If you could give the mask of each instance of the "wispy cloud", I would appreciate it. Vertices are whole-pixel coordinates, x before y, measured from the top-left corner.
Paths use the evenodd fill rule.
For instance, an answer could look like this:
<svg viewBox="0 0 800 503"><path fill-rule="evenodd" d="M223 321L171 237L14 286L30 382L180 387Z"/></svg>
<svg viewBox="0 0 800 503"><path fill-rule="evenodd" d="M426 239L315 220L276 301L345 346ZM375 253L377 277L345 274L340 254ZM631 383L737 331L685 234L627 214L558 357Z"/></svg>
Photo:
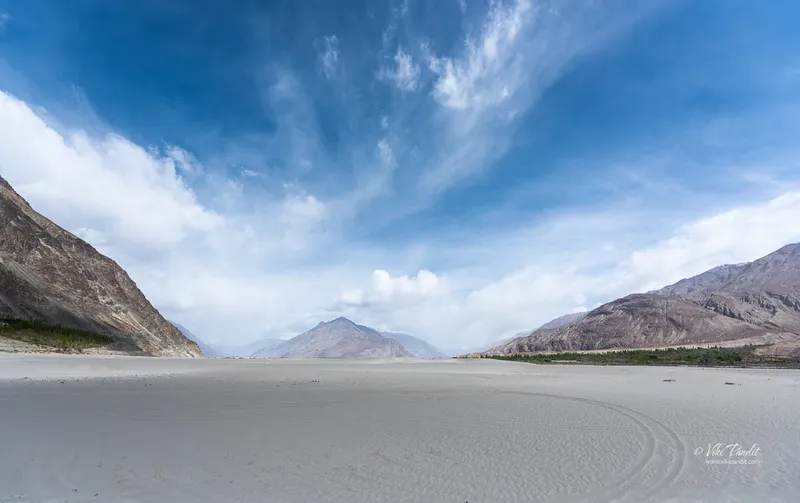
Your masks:
<svg viewBox="0 0 800 503"><path fill-rule="evenodd" d="M340 55L339 48L339 43L338 38L334 35L324 37L322 54L320 54L320 58L324 73L328 79L332 79L336 73Z"/></svg>
<svg viewBox="0 0 800 503"><path fill-rule="evenodd" d="M380 70L379 77L390 82L400 90L408 92L417 90L420 85L420 66L413 61L413 57L409 53L404 52L402 48L398 48L393 60L391 67L385 67Z"/></svg>
<svg viewBox="0 0 800 503"><path fill-rule="evenodd" d="M478 109L495 105L508 98L514 87L520 86L522 80L519 75L522 69L515 67L523 63L519 38L524 36L523 31L532 20L535 11L530 0L518 0L507 7L498 2L491 7L479 37L466 39L462 55L456 58L429 56L429 69L439 76L433 87L433 96L442 106L458 110L473 108Z"/></svg>
<svg viewBox="0 0 800 503"><path fill-rule="evenodd" d="M2 29L7 23L11 18L9 14L4 12L0 12L0 29Z"/></svg>
<svg viewBox="0 0 800 503"><path fill-rule="evenodd" d="M505 3L494 0L475 34L467 34L457 55L437 56L432 50L428 51L428 67L435 77L432 86L432 96L441 107L434 119L443 132L438 152L432 157L433 161L419 180L419 188L425 193L437 193L462 180L490 169L507 150L521 117L534 106L541 95L575 59L590 51L597 51L632 27L633 23L650 12L652 4L643 4L623 12L609 5L566 3L558 9L535 4L529 0L516 0Z"/></svg>

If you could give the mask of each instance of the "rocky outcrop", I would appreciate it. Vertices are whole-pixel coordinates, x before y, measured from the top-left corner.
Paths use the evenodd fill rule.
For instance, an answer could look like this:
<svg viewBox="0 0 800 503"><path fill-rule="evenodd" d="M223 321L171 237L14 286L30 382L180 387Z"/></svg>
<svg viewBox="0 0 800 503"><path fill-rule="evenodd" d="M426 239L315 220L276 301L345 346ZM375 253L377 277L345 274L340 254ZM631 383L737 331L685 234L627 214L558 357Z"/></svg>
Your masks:
<svg viewBox="0 0 800 503"><path fill-rule="evenodd" d="M312 329L289 340L276 347L269 348L268 353L261 351L254 353L253 357L276 356L283 358L367 358L390 357L408 357L413 356L397 340L383 336L380 332L368 327L358 325L345 318L338 318L327 323L322 322Z"/></svg>
<svg viewBox="0 0 800 503"><path fill-rule="evenodd" d="M35 319L55 324L113 335L124 346L134 346L148 354L159 356L201 356L198 345L185 337L152 306L123 269L112 260L102 255L90 245L36 212L6 181L0 178L0 317L18 317Z"/></svg>
<svg viewBox="0 0 800 503"><path fill-rule="evenodd" d="M582 312L580 313L572 313L561 316L546 323L536 329L538 330L559 328L561 327L574 324L579 322L585 318L588 312Z"/></svg>

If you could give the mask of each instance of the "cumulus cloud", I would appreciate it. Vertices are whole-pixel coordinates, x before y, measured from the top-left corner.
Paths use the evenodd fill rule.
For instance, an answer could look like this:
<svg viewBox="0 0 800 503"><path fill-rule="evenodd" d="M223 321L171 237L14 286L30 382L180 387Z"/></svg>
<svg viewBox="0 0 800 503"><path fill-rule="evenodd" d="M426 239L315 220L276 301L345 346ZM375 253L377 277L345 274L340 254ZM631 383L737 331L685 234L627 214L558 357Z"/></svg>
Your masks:
<svg viewBox="0 0 800 503"><path fill-rule="evenodd" d="M405 305L416 304L447 293L447 283L445 279L426 269L419 270L415 276L401 275L394 277L386 270L377 269L372 272L370 284L363 288L350 287L343 290L338 297L338 301L344 304L352 306L365 306L379 310L400 308Z"/></svg>
<svg viewBox="0 0 800 503"><path fill-rule="evenodd" d="M404 275L393 278L386 270L377 270L373 272L373 291L379 299L386 300L390 300L398 297L405 298L409 297L424 298L441 291L443 285L441 280L433 272L426 270L420 270L415 278Z"/></svg>
<svg viewBox="0 0 800 503"><path fill-rule="evenodd" d="M59 132L41 118L26 104L0 91L0 154L4 173L15 187L36 203L42 213L58 215L61 223L69 228L84 228L86 232L98 232L120 246L146 253L163 251L200 233L212 232L226 225L224 217L198 203L193 192L182 183L179 171L196 170L193 159L180 149L170 147L163 156L154 156L146 150L117 135L111 135L98 139L92 138L82 131Z"/></svg>

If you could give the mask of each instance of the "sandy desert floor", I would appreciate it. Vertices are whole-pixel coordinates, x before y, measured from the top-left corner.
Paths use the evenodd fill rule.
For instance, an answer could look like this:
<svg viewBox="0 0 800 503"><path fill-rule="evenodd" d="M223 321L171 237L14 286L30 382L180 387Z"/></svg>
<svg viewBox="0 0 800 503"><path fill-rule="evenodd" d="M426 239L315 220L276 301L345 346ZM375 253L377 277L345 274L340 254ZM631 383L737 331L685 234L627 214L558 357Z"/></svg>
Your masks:
<svg viewBox="0 0 800 503"><path fill-rule="evenodd" d="M800 371L570 366L541 366L519 363L473 360L428 362L227 360L197 360L39 355L0 355L0 502L457 502L751 502L800 502Z"/></svg>

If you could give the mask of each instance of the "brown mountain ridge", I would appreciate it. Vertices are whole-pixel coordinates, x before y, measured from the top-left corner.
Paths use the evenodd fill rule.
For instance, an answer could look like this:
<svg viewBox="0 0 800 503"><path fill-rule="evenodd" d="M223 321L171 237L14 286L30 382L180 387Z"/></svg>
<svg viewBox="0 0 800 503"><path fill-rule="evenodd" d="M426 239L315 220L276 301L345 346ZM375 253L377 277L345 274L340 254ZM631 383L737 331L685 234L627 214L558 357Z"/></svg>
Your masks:
<svg viewBox="0 0 800 503"><path fill-rule="evenodd" d="M485 354L509 354L546 351L568 351L649 348L685 345L719 344L728 346L769 345L761 351L778 356L800 357L800 244L791 244L750 263L722 266L655 291L644 294L633 294L600 306L576 321L559 327L538 329L490 350Z"/></svg>

